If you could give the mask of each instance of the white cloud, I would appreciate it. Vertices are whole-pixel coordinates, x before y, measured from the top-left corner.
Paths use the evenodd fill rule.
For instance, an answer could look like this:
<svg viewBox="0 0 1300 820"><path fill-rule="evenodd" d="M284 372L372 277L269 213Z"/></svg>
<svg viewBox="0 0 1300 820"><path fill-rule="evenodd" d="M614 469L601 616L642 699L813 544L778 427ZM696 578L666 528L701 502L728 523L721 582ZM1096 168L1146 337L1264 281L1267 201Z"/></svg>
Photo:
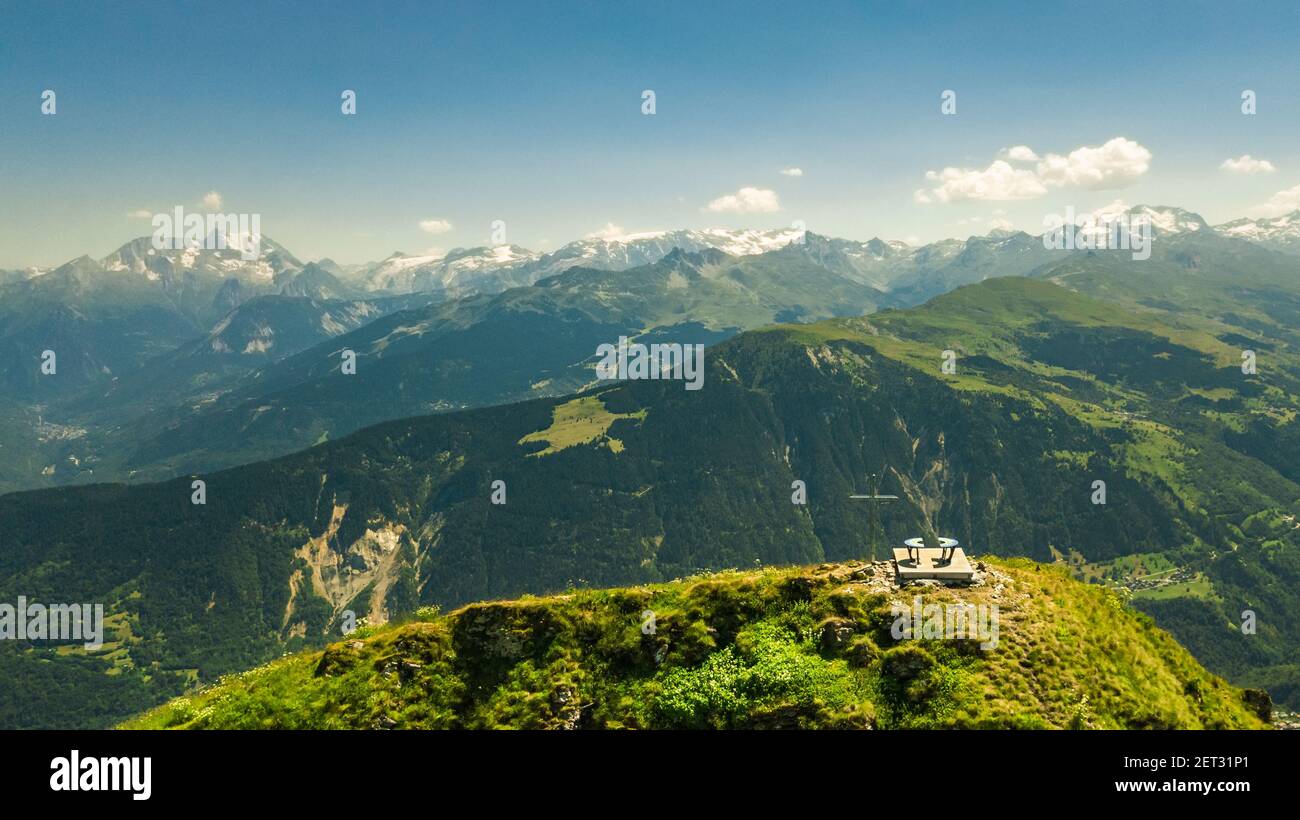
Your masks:
<svg viewBox="0 0 1300 820"><path fill-rule="evenodd" d="M1037 166L1038 173L1046 185L1054 187L1074 187L1098 190L1107 190L1126 187L1149 170L1152 153L1141 144L1123 137L1115 137L1099 147L1081 147L1064 156L1049 154Z"/></svg>
<svg viewBox="0 0 1300 820"><path fill-rule="evenodd" d="M753 187L744 187L735 193L725 195L711 201L704 209L710 212L750 213L766 213L775 212L780 210L778 195L772 190Z"/></svg>
<svg viewBox="0 0 1300 820"><path fill-rule="evenodd" d="M153 215L153 212L147 209L138 209L129 212L128 217L132 219L151 219Z"/></svg>
<svg viewBox="0 0 1300 820"><path fill-rule="evenodd" d="M1002 158L1014 161L1027 162L1036 162L1041 158L1031 149L1026 145L1021 145L1004 149L1001 153Z"/></svg>
<svg viewBox="0 0 1300 820"><path fill-rule="evenodd" d="M1041 157L1028 146L1021 145L1004 149L1000 153L1004 159L996 159L985 169L947 167L940 171L927 171L926 180L937 184L928 191L923 189L914 193L913 200L924 205L933 202L947 203L965 200L1006 201L1033 199L1043 195L1053 188L1114 189L1129 186L1149 170L1152 153L1141 144L1123 137L1116 137L1098 147L1084 146L1064 155L1050 153ZM1022 163L1035 162L1034 168L1014 167L1010 161Z"/></svg>
<svg viewBox="0 0 1300 820"><path fill-rule="evenodd" d="M1268 174L1277 171L1276 167L1269 160L1256 159L1247 154L1238 157L1224 160L1219 167L1223 170L1233 173L1249 175Z"/></svg>
<svg viewBox="0 0 1300 820"><path fill-rule="evenodd" d="M428 219L420 221L419 226L422 231L432 234L439 234L446 233L452 230L452 224L448 221L444 219Z"/></svg>
<svg viewBox="0 0 1300 820"><path fill-rule="evenodd" d="M949 167L939 171L928 171L925 179L938 184L928 194L923 191L913 195L916 201L924 203L932 199L944 203L967 200L1011 201L1035 198L1045 193L1047 189L1034 170L1016 168L1002 160L996 160L983 170Z"/></svg>
<svg viewBox="0 0 1300 820"><path fill-rule="evenodd" d="M425 249L422 254L423 256L437 258L435 259L440 259L446 255L446 250L436 246Z"/></svg>
<svg viewBox="0 0 1300 820"><path fill-rule="evenodd" d="M791 177L802 177L803 173L802 169L798 167L791 167L780 170L780 174Z"/></svg>
<svg viewBox="0 0 1300 820"><path fill-rule="evenodd" d="M218 192L214 190L206 193L202 199L202 206L210 210L218 210L222 208L223 202L223 196Z"/></svg>
<svg viewBox="0 0 1300 820"><path fill-rule="evenodd" d="M1266 203L1251 209L1252 215L1263 217L1272 217L1290 213L1300 209L1300 183L1295 186L1275 193Z"/></svg>
<svg viewBox="0 0 1300 820"><path fill-rule="evenodd" d="M622 227L614 225L613 223L607 223L604 227L596 231L586 234L584 238L589 239L610 239L625 235L625 231Z"/></svg>

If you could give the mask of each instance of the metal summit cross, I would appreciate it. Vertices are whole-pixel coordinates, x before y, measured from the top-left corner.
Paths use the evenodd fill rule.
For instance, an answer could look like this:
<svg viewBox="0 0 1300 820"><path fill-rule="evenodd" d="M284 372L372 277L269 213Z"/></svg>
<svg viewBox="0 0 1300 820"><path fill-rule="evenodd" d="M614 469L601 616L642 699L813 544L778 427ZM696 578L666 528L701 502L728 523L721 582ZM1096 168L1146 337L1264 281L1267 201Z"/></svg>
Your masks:
<svg viewBox="0 0 1300 820"><path fill-rule="evenodd" d="M878 489L880 473L870 475L871 483L871 495L850 495L849 499L872 501L868 537L871 561L876 561L876 536L880 527L879 514L879 508L881 504L898 501L899 497L895 495L878 495Z"/></svg>

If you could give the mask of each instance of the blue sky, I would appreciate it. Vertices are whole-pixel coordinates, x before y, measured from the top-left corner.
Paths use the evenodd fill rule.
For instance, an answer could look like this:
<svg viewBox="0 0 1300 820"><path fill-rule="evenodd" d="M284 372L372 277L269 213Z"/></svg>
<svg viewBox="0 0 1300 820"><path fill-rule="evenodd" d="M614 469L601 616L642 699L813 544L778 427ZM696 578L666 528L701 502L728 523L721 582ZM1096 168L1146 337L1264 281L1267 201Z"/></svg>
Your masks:
<svg viewBox="0 0 1300 820"><path fill-rule="evenodd" d="M818 233L864 239L876 236L924 241L986 232L994 224L1041 230L1043 215L1124 202L1186 206L1213 222L1279 210L1300 183L1300 11L1295 4L1090 4L1084 13L1044 3L508 3L0 3L0 267L56 264L83 253L98 257L151 228L133 213L199 207L206 192L219 192L224 212L260 213L263 231L303 257L359 262L390 254L488 243L492 220L505 220L509 241L543 251L611 225L630 232L685 227L784 227L799 221ZM708 209L709 203L748 187L762 191L750 213ZM1026 145L1035 159L1009 163L1011 178L991 167L1004 149ZM1249 155L1275 170L1247 174L1220 169L1224 160ZM342 90L357 91L357 116L340 114ZM1241 115L1241 90L1257 92L1258 114ZM57 115L41 116L41 92L57 92ZM940 93L957 92L957 115L940 114ZM656 91L656 114L641 115L642 90ZM420 229L429 219L449 222L443 234ZM1110 144L1120 155L1071 152Z"/></svg>

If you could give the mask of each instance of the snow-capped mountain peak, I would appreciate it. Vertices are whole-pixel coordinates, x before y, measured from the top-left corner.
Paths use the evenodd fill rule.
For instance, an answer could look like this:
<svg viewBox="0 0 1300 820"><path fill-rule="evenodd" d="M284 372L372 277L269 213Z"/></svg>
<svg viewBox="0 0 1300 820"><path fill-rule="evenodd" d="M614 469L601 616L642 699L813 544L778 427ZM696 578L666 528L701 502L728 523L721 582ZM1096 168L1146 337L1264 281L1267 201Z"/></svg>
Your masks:
<svg viewBox="0 0 1300 820"><path fill-rule="evenodd" d="M1148 218L1156 232L1167 234L1178 234L1196 231L1209 230L1209 225L1200 215L1178 207L1137 205L1127 211L1132 216Z"/></svg>
<svg viewBox="0 0 1300 820"><path fill-rule="evenodd" d="M1090 215L1094 223L1105 230L1105 226L1122 220L1145 219L1150 223L1154 232L1166 235L1173 235L1210 229L1208 223L1198 214L1177 207L1140 205L1128 206L1121 201L1117 201L1094 211Z"/></svg>
<svg viewBox="0 0 1300 820"><path fill-rule="evenodd" d="M396 293L416 291L434 291L452 297L478 292L492 292L528 284L577 266L611 270L623 270L658 261L677 248L690 252L712 249L736 256L759 254L784 247L801 238L804 232L794 229L761 230L712 228L700 230L648 231L629 233L604 233L571 242L554 251L543 254L508 244L455 249L443 255L411 256L396 254L368 268L362 277L367 290Z"/></svg>
<svg viewBox="0 0 1300 820"><path fill-rule="evenodd" d="M208 238L203 247L156 248L152 237L140 237L129 242L98 262L105 271L137 273L152 282L165 281L185 272L199 277L208 276L223 280L231 278L252 283L273 283L281 274L299 271L304 265L282 246L264 235L256 237L257 257L250 259L234 237L229 237L221 248L215 235Z"/></svg>
<svg viewBox="0 0 1300 820"><path fill-rule="evenodd" d="M1278 216L1254 219L1248 218L1241 218L1215 226L1214 230L1223 235L1253 242L1272 249L1288 253L1300 253L1300 209Z"/></svg>

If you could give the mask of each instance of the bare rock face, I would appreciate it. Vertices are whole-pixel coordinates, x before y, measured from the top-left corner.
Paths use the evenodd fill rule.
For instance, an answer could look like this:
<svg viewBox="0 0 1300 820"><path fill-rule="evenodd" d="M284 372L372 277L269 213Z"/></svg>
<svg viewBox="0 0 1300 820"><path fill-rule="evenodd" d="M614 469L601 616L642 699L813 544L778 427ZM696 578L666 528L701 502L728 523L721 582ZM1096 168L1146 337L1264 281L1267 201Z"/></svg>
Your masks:
<svg viewBox="0 0 1300 820"><path fill-rule="evenodd" d="M347 503L336 499L329 523L322 534L311 539L294 553L306 563L306 570L295 574L290 580L290 602L285 615L285 626L294 621L293 605L303 584L308 585L312 592L330 603L336 616L367 587L371 589L368 612L356 613L372 625L387 622L389 615L386 604L387 593L402 568L401 547L411 536L403 525L379 522L367 527L359 538L344 547L339 542L340 529L349 508Z"/></svg>

